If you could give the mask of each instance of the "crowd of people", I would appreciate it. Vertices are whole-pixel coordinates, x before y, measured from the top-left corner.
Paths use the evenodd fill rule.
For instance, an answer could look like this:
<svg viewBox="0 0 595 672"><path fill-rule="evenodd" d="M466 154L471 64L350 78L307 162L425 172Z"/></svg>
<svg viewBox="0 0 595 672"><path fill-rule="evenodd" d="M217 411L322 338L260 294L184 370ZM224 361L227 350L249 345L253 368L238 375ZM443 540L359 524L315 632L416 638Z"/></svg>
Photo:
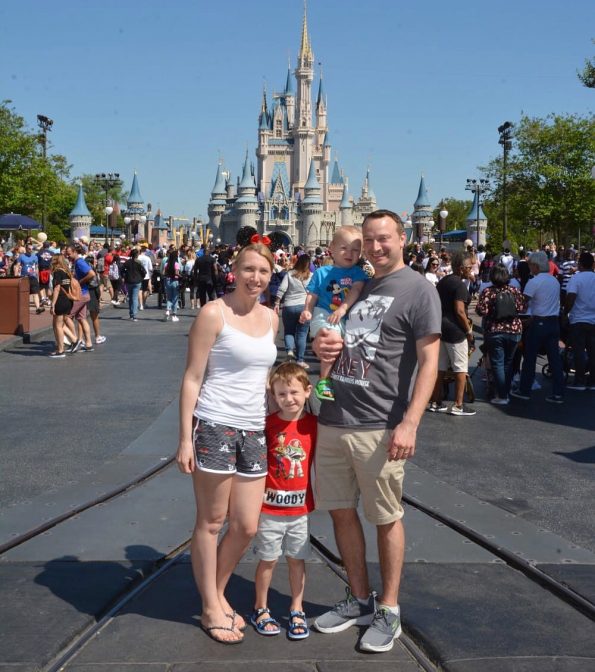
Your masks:
<svg viewBox="0 0 595 672"><path fill-rule="evenodd" d="M475 300L475 312L481 317L484 340L482 361L487 372L489 401L496 405L509 405L511 397L528 402L532 391L541 386L535 379L537 356L546 355L548 371L552 379L552 393L546 396L547 403L563 404L565 390L586 391L595 381L587 375L595 365L595 278L592 253L571 248L558 250L553 242L531 252L520 248L518 255L512 254L507 242L499 254L480 245L477 250L469 239L461 249L451 254L444 247L438 252L431 248L424 250L416 243L409 254L409 264L435 286L440 296L442 311L442 328L439 373L428 411L473 416L476 411L463 404L468 374L468 359L475 346L474 333L469 315L470 303ZM454 379L454 402L450 407L443 402L446 375ZM573 369L574 377L565 382Z"/></svg>
<svg viewBox="0 0 595 672"><path fill-rule="evenodd" d="M193 574L202 600L201 626L208 636L224 645L241 644L249 622L260 636L275 636L281 633L281 621L272 612L267 597L279 556L286 555L291 598L286 636L295 641L309 637L311 627L327 635L365 624L358 648L370 652L388 652L401 632L399 593L405 546L401 502L405 461L415 455L417 430L425 410L465 417L476 413L464 403L469 357L476 344L469 312L473 300L483 328L485 357L492 381L490 403L506 406L512 398L529 401L534 384L537 355L546 353L554 386L546 401L563 404L565 390L595 390L595 279L593 255L587 251L542 249L513 255L507 246L498 254L466 242L462 250L407 248L402 220L392 211L378 210L366 216L362 227L338 227L327 250L270 250L268 237L256 234L244 248L170 248L155 250L144 244L125 249L79 243L59 247L44 243L36 253L32 240L16 253L0 258L0 267L29 279L32 295L40 294L35 310L51 309L57 346L51 357L65 357L65 341L70 352L89 351L100 342L100 301L118 306L122 294L127 299L130 319L135 322L154 293L167 321L176 321L179 308L189 298L191 310L201 308L189 332L187 362L180 393L180 430L176 461L181 472L192 475L197 516L191 544ZM330 512L337 545L349 582L344 598L309 624L303 602L309 546L309 514L315 508ZM253 612L245 617L235 611L226 594L231 574L252 543L258 562L255 573ZM361 500L364 518L376 529L380 575L379 592L372 590L358 505ZM321 376L314 387L310 384L306 354L308 334L321 365ZM561 337L573 348L574 378L566 385L560 347ZM282 322L286 360L277 366L275 338ZM306 408L311 393L321 401L317 418ZM447 378L454 382L453 404L444 402ZM49 254L48 276L40 274L40 255Z"/></svg>

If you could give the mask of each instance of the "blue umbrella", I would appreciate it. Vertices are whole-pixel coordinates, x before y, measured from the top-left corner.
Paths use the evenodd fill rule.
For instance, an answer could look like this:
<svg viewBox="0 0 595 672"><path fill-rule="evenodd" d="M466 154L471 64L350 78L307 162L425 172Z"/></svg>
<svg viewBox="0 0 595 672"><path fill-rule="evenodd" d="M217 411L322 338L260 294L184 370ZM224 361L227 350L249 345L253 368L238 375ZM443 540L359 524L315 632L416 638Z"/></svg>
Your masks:
<svg viewBox="0 0 595 672"><path fill-rule="evenodd" d="M0 216L0 230L33 230L31 229L41 230L43 226L30 217L18 214L11 213Z"/></svg>

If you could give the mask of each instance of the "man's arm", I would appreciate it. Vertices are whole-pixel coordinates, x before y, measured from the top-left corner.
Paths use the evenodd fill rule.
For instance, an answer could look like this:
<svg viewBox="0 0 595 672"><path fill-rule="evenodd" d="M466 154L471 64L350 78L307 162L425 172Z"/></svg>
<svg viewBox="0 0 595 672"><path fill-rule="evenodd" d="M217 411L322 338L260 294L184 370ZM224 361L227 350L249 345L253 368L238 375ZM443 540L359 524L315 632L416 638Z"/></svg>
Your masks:
<svg viewBox="0 0 595 672"><path fill-rule="evenodd" d="M568 315L570 311L571 311L573 307L577 297L577 293L567 293L566 295L564 309L566 315Z"/></svg>
<svg viewBox="0 0 595 672"><path fill-rule="evenodd" d="M418 372L410 403L401 423L393 431L387 450L389 460L407 459L413 457L415 450L417 428L425 411L435 385L438 369L438 357L440 345L440 334L432 334L416 341L416 350L418 362Z"/></svg>

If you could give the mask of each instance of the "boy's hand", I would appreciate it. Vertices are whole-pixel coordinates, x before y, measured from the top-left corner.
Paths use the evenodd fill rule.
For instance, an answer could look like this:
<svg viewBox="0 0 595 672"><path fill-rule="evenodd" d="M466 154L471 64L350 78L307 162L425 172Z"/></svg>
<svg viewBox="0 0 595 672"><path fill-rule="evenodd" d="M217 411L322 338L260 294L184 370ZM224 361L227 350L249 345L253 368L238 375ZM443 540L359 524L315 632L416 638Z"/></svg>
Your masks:
<svg viewBox="0 0 595 672"><path fill-rule="evenodd" d="M338 324L345 315L347 311L345 304L342 304L341 306L331 313L327 319L327 323L334 325Z"/></svg>
<svg viewBox="0 0 595 672"><path fill-rule="evenodd" d="M299 320L300 323L303 324L308 321L312 320L312 315L310 311L305 310L301 312Z"/></svg>

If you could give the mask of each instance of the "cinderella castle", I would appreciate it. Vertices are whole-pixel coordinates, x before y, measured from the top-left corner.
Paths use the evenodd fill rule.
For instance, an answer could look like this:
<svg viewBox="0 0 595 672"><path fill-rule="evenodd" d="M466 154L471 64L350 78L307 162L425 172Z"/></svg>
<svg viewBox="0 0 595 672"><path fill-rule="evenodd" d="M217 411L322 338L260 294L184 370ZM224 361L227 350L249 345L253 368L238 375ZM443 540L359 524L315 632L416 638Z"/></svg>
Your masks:
<svg viewBox="0 0 595 672"><path fill-rule="evenodd" d="M305 10L296 70L288 69L285 87L281 93L273 93L271 104L264 90L258 124L258 142L255 167L247 152L241 176L235 181L220 161L208 206L209 228L214 237L228 243L235 243L237 233L242 227L252 226L261 234L275 234L282 244L312 247L329 244L336 226L361 223L366 214L376 209L376 198L371 186L369 169L366 174L359 199L350 198L347 179L341 170L336 157L331 167L331 147L327 117L327 101L320 75L315 106L312 97L314 55L308 32Z"/></svg>

